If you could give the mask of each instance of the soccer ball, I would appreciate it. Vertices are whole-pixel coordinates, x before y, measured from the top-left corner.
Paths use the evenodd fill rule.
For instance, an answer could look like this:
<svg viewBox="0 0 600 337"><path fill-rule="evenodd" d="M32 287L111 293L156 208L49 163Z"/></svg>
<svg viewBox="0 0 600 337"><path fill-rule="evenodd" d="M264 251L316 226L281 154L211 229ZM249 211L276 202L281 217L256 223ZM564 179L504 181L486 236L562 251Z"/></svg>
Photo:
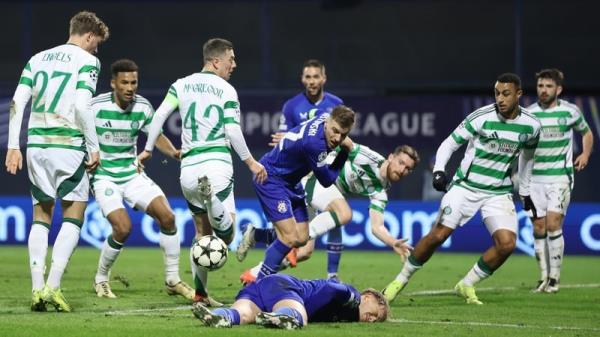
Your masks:
<svg viewBox="0 0 600 337"><path fill-rule="evenodd" d="M194 263L198 266L211 271L217 270L223 266L227 260L228 254L228 248L224 241L213 235L207 235L202 237L191 246L191 255Z"/></svg>

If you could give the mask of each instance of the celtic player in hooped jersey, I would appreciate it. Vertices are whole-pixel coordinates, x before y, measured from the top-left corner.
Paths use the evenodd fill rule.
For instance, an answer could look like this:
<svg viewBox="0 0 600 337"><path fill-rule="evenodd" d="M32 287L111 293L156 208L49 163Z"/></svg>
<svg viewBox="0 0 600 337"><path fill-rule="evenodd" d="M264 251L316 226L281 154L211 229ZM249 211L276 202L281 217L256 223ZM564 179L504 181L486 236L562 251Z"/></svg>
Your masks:
<svg viewBox="0 0 600 337"><path fill-rule="evenodd" d="M468 143L465 154L452 183L442 200L437 219L430 232L419 241L398 275L384 290L385 297L392 301L406 285L410 277L428 261L435 251L457 228L465 223L479 210L494 243L455 287L457 294L465 299L468 304L483 304L476 296L474 285L487 278L508 259L515 247L518 226L515 208L512 198L511 164L519 157L519 176L521 181L527 182L531 173L534 152L538 142L541 126L539 120L517 104L522 93L519 76L507 72L499 76L494 86L496 103L480 108L469 115L440 146L437 151L433 184L437 190L446 190L447 182L445 172L445 167L451 156L463 144ZM520 183L520 191L521 195L528 195L529 186L525 183Z"/></svg>
<svg viewBox="0 0 600 337"><path fill-rule="evenodd" d="M89 110L89 102L95 91L100 65L95 55L99 44L109 37L108 27L92 12L80 12L71 18L68 43L38 53L31 58L23 71L12 101L10 113L8 150L6 160L7 171L14 175L22 166L22 155L19 148L19 136L24 110L31 97L32 101L28 131L27 160L33 205L33 220L28 241L30 267L32 278L32 297L31 310L36 311L46 311L46 303L53 305L57 311L71 311L71 307L65 299L60 288L62 276L74 249L78 242L89 192L89 182L84 170L95 170L99 160L97 135L94 130L94 119ZM62 225L52 250L52 264L45 285L44 281L45 263L48 245L48 236L56 198L62 200ZM87 148L89 160L84 162Z"/></svg>
<svg viewBox="0 0 600 337"><path fill-rule="evenodd" d="M526 199L534 227L534 246L537 260L541 275L534 292L555 292L559 291L560 270L563 259L564 241L562 230L563 220L570 202L571 192L574 185L574 170L581 171L586 167L592 150L593 136L578 106L558 98L562 91L562 84L564 77L561 71L557 69L545 69L536 74L538 102L527 108L540 120L542 127L539 143L535 153L533 170L531 178L530 199ZM573 129L582 134L583 152L573 161Z"/></svg>
<svg viewBox="0 0 600 337"><path fill-rule="evenodd" d="M192 300L194 295L193 289L181 281L179 274L180 241L175 222L175 216L162 190L143 172L138 172L137 155L137 140L140 132L146 132L154 113L153 107L145 98L136 94L138 86L138 67L132 60L122 59L113 63L111 67L112 78L111 82L112 92L101 94L92 100L91 105L95 119L101 153L101 163L92 178L92 185L95 197L103 213L109 221L113 230L103 244L96 273L94 288L98 297L116 298L109 285L109 272L119 255L126 240L130 233L132 224L123 203L124 199L130 207L143 211L155 219L160 228L159 243L164 256L166 289L169 294L178 294ZM156 146L165 154L175 159L179 159L180 153L164 135L160 135Z"/></svg>
<svg viewBox="0 0 600 337"><path fill-rule="evenodd" d="M347 196L362 196L370 199L369 216L373 234L403 258L407 256L411 247L407 244L405 239L399 239L392 236L384 225L384 213L388 200L387 191L392 185L411 173L420 160L419 156L415 149L407 145L399 146L386 158L366 146L354 143L349 156L334 184L328 187L324 187L313 174L302 184L306 192L306 200L308 205L321 212L309 222L309 240L307 244L300 248L297 255L298 261L308 260L313 252L316 238L326 233L331 233L331 229L343 226L350 222L352 218L352 211L346 199ZM252 229L255 234L245 234L238 250L248 250L256 241L270 244L275 236L274 229ZM257 276L261 267L261 263L242 275L242 281L247 283ZM328 159L332 161L334 156L330 155ZM336 253L341 254L341 250Z"/></svg>
<svg viewBox="0 0 600 337"><path fill-rule="evenodd" d="M227 40L215 38L207 41L203 47L204 66L202 71L177 80L169 89L165 99L158 109L150 126L147 144L138 158L142 162L150 157L156 140L167 117L178 108L182 122L182 155L180 180L183 193L193 214L193 218L196 226L196 238L214 233L228 243L234 238L233 227L235 216L235 206L233 194L233 169L231 153L231 147L247 165L258 184L266 180L267 174L262 164L255 160L248 149L240 127L240 107L236 90L227 82L236 66L233 44ZM206 289L207 269L199 268L191 261L196 289L196 301L202 301L210 305L220 304L209 298Z"/></svg>

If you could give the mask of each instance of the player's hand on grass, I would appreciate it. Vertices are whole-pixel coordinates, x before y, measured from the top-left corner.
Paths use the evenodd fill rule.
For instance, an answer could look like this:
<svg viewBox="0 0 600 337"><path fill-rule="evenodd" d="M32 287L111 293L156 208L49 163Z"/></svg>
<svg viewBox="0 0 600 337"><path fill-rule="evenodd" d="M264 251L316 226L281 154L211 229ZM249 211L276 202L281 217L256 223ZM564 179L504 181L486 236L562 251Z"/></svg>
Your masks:
<svg viewBox="0 0 600 337"><path fill-rule="evenodd" d="M400 255L403 262L407 259L413 249L411 245L407 243L408 239L404 238L405 239L400 239L395 241L392 247L396 253Z"/></svg>
<svg viewBox="0 0 600 337"><path fill-rule="evenodd" d="M276 132L278 133L271 134L272 139L270 143L267 144L270 146L275 146L281 141L284 136L285 133L280 132Z"/></svg>
<svg viewBox="0 0 600 337"><path fill-rule="evenodd" d="M91 152L89 158L89 160L85 162L85 165L87 172L94 172L100 163L100 159L99 152Z"/></svg>
<svg viewBox="0 0 600 337"><path fill-rule="evenodd" d="M137 169L138 173L140 173L145 169L144 162L152 157L152 153L146 150L144 150L138 155L137 160L138 164L137 165Z"/></svg>
<svg viewBox="0 0 600 337"><path fill-rule="evenodd" d="M8 149L5 162L6 168L8 173L15 175L17 171L22 169L22 164L23 160L22 155L20 149Z"/></svg>
<svg viewBox="0 0 600 337"><path fill-rule="evenodd" d="M255 181L262 185L267 178L267 174L266 170L262 164L257 161L253 159L252 159L248 165L249 168L253 175Z"/></svg>

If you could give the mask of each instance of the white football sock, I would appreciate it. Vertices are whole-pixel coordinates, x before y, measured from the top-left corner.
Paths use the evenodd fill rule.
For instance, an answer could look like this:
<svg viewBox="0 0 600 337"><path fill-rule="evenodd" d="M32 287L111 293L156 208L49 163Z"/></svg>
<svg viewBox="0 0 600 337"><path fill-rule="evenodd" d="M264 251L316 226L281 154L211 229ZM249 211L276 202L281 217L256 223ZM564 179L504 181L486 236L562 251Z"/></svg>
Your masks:
<svg viewBox="0 0 600 337"><path fill-rule="evenodd" d="M314 217L312 221L310 221L309 226L309 235L310 239L314 239L326 233L331 229L336 228L334 227L339 226L339 222L335 213L331 212L323 212Z"/></svg>
<svg viewBox="0 0 600 337"><path fill-rule="evenodd" d="M225 208L222 203L214 193L206 205L208 216L208 218L212 228L214 229L217 235L224 240L228 239L228 238L232 233L233 220L231 215Z"/></svg>
<svg viewBox="0 0 600 337"><path fill-rule="evenodd" d="M545 280L548 276L548 265L549 263L548 256L549 258L547 240L547 235L542 238L534 238L534 244L535 256L537 261L540 272L540 280Z"/></svg>
<svg viewBox="0 0 600 337"><path fill-rule="evenodd" d="M473 286L476 284L489 277L493 273L489 269L485 264L481 258L470 270L465 276L462 280L462 283L467 286ZM489 272L485 271L488 270Z"/></svg>
<svg viewBox="0 0 600 337"><path fill-rule="evenodd" d="M48 276L47 285L53 289L60 288L62 276L70 258L79 240L80 230L80 226L70 222L66 221L63 222L53 247L51 268Z"/></svg>
<svg viewBox="0 0 600 337"><path fill-rule="evenodd" d="M95 283L97 283L109 281L109 274L112 267L114 263L117 259L122 250L123 244L113 239L112 235L109 235L103 244L98 264L97 272L95 278Z"/></svg>
<svg viewBox="0 0 600 337"><path fill-rule="evenodd" d="M163 257L165 268L165 279L167 284L171 285L175 285L181 281L179 274L179 268L180 246L179 236L177 231L172 234L166 234L161 231L159 235L159 243L161 248L163 252Z"/></svg>
<svg viewBox="0 0 600 337"><path fill-rule="evenodd" d="M401 271L397 276L396 279L404 284L406 284L415 272L422 268L422 265L417 264L416 260L414 260L414 258L411 254L408 259L405 262Z"/></svg>
<svg viewBox="0 0 600 337"><path fill-rule="evenodd" d="M564 238L563 234L562 229L556 231L548 232L548 250L550 270L549 273L549 277L558 281L559 281L560 277L561 268L564 252Z"/></svg>
<svg viewBox="0 0 600 337"><path fill-rule="evenodd" d="M192 279L196 293L200 293L204 292L208 295L207 285L207 281L208 271L204 268L200 268L194 263L192 254L192 250L190 249L189 259L192 272ZM192 246L198 240L194 239Z"/></svg>
<svg viewBox="0 0 600 337"><path fill-rule="evenodd" d="M32 226L29 235L28 242L29 258L30 268L32 279L32 290L39 290L43 288L45 282L44 281L45 263L48 246L48 234L50 225L37 221L32 224Z"/></svg>

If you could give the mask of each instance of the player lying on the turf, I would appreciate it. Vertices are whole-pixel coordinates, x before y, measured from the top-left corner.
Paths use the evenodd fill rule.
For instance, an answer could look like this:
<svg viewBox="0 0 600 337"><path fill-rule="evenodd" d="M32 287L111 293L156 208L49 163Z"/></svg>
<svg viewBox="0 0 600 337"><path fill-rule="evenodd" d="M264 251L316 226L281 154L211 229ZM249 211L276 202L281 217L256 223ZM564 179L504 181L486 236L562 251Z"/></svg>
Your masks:
<svg viewBox="0 0 600 337"><path fill-rule="evenodd" d="M192 310L194 314L205 326L218 327L230 327L238 325L255 323L262 326L271 328L296 329L306 326L309 322L382 322L387 319L389 311L389 305L381 293L373 289L367 289L360 293L352 286L332 280L321 279L315 280L301 280L289 275L272 274L256 281L240 290L233 305L229 308L218 308L211 311L199 302L194 304Z"/></svg>

